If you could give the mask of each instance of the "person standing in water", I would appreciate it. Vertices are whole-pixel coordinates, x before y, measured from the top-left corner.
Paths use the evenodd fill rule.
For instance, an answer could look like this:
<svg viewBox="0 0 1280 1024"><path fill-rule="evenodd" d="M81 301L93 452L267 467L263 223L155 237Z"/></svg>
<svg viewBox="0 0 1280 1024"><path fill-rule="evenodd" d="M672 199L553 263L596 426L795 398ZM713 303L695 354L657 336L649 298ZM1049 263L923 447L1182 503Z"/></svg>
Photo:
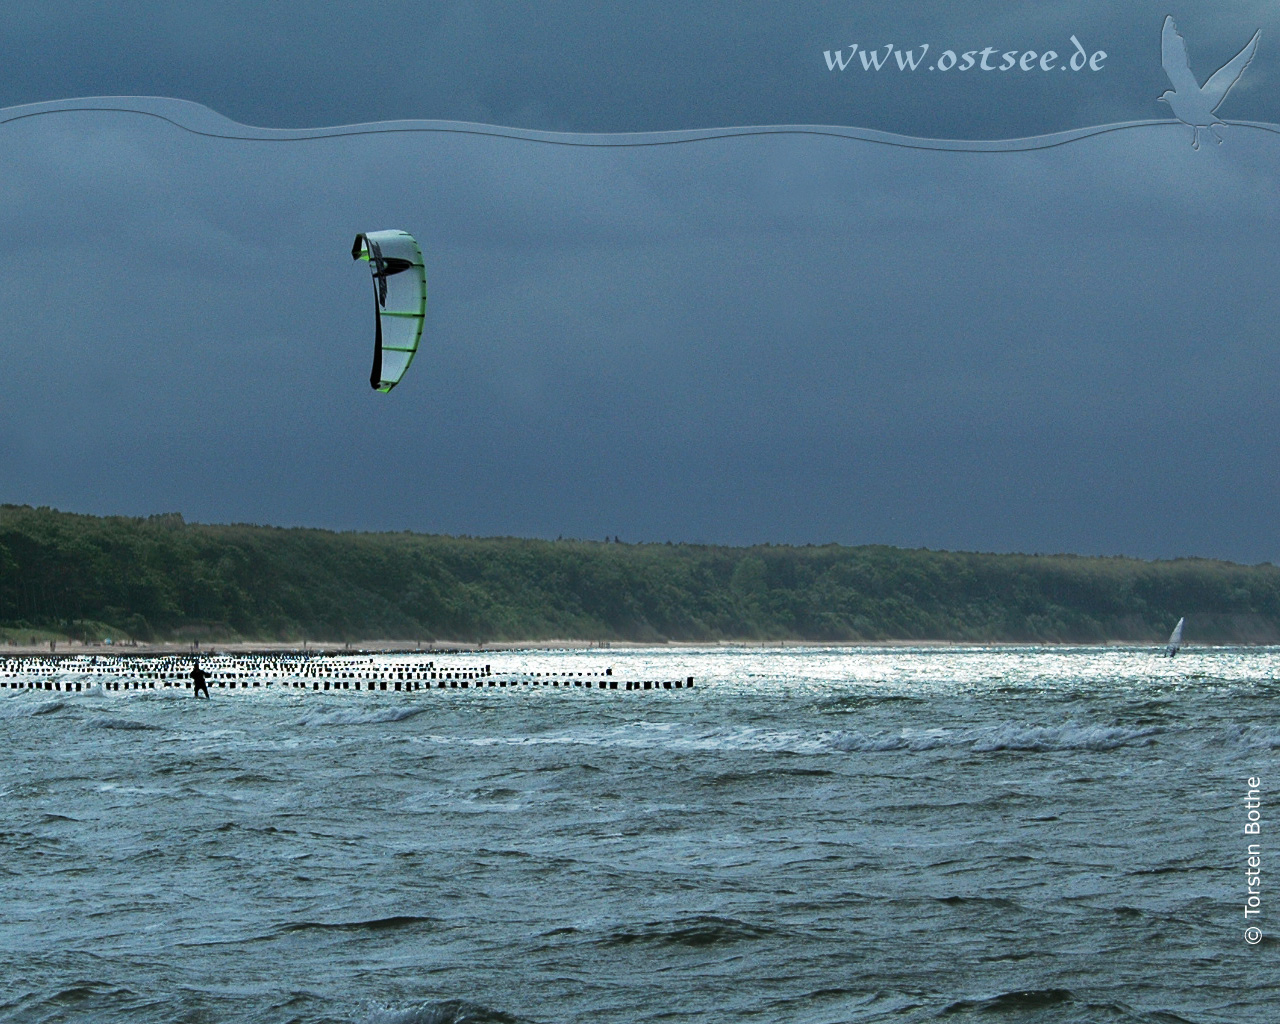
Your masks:
<svg viewBox="0 0 1280 1024"><path fill-rule="evenodd" d="M194 667L190 674L194 682L194 696L198 698L202 691L205 698L209 700L210 696L206 682L207 674L200 668L198 659L194 661Z"/></svg>

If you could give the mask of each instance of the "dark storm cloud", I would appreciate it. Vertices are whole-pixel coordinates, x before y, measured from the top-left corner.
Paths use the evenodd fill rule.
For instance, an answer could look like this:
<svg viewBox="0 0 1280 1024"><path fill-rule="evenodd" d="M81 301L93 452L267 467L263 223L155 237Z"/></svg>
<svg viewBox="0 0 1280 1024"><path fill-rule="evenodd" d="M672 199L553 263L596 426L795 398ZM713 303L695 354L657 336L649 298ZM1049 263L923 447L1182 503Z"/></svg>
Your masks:
<svg viewBox="0 0 1280 1024"><path fill-rule="evenodd" d="M1009 137L1116 121L1169 116L1154 100L1167 86L1159 62L1159 34L1167 3L851 3L845 0L781 4L768 0L703 0L697 4L345 3L281 0L268 4L156 0L111 4L50 0L40 4L8 5L0 20L5 57L0 73L0 106L85 95L161 95L196 100L245 123L284 127L403 118L465 119L536 128L587 131L636 131L737 124L815 123L851 125L933 137ZM1271 3L1222 5L1197 2L1173 10L1188 42L1193 67L1202 82L1261 27L1261 55L1223 109L1227 117L1280 122L1280 62L1264 59L1280 38L1280 11ZM950 73L829 71L822 52L850 46L946 49L1073 53L1073 33L1090 52L1107 52L1102 73Z"/></svg>
<svg viewBox="0 0 1280 1024"><path fill-rule="evenodd" d="M1239 128L1195 154L1182 126L1142 129L1029 155L921 153L834 139L772 137L643 150L583 150L461 136L369 137L283 145L211 142L126 115L76 114L6 126L0 164L0 300L6 312L0 343L0 472L7 500L134 515L176 508L194 519L466 533L724 541L873 541L941 547L1274 557L1276 375L1269 332L1280 311L1268 278L1280 222L1273 186L1276 139ZM357 229L409 228L428 252L428 324L423 354L392 396L373 395L366 386L372 326L366 272L347 255Z"/></svg>
<svg viewBox="0 0 1280 1024"><path fill-rule="evenodd" d="M124 113L47 117L0 127L0 499L99 513L179 510L192 518L351 528L725 542L881 542L938 547L1275 558L1277 375L1271 337L1280 309L1269 277L1280 232L1274 170L1279 137L1233 128L1195 153L1182 126L1156 127L1022 155L910 152L843 140L776 136L643 150L572 150L497 139L418 135L275 144L207 141ZM1167 117L1158 39L1165 6L812 4L584 5L52 4L0 14L0 106L91 93L191 98L248 124L295 126L426 116L570 130L640 130L719 124L834 122L929 136L1009 137L1110 121ZM427 252L429 293L425 347L400 389L381 397L367 389L372 327L367 272L347 255L357 230L408 228ZM840 44L1060 49L1071 34L1108 54L1105 73L1013 76L829 73L820 54ZM1280 19L1270 4L1175 10L1201 82L1262 28L1258 56L1223 105L1227 118L1277 121Z"/></svg>

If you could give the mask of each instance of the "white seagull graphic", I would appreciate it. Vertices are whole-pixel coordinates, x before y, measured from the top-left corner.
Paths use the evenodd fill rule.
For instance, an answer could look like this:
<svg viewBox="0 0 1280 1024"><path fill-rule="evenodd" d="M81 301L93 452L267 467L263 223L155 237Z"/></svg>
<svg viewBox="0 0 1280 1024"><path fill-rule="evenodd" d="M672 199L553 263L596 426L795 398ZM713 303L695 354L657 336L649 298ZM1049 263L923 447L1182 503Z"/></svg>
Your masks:
<svg viewBox="0 0 1280 1024"><path fill-rule="evenodd" d="M1174 115L1185 124L1193 128L1193 149L1199 149L1198 133L1200 129L1207 128L1221 145L1222 139L1214 129L1225 124L1215 116L1215 112L1254 56L1260 33L1260 29L1245 47L1230 61L1213 74L1203 86L1199 85L1190 68L1185 42L1177 30L1172 16L1168 15L1164 21L1161 39L1162 65L1173 88L1164 92L1157 100L1168 103Z"/></svg>

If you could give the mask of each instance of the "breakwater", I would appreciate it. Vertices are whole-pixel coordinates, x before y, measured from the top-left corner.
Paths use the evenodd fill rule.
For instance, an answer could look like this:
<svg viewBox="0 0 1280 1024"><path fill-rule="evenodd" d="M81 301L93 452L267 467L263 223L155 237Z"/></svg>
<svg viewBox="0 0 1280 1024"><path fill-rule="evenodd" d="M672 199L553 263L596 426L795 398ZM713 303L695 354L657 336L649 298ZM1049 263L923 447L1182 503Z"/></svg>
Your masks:
<svg viewBox="0 0 1280 1024"><path fill-rule="evenodd" d="M155 658L120 656L25 657L0 659L0 689L69 692L121 692L151 690L193 689L191 672L197 661L206 676L209 690L240 691L271 689L304 692L411 692L439 690L522 689L538 688L633 692L693 689L694 676L636 679L615 677L612 666L554 671L502 665L438 661L416 657L356 655L295 655L275 656L215 655L197 658L169 656Z"/></svg>

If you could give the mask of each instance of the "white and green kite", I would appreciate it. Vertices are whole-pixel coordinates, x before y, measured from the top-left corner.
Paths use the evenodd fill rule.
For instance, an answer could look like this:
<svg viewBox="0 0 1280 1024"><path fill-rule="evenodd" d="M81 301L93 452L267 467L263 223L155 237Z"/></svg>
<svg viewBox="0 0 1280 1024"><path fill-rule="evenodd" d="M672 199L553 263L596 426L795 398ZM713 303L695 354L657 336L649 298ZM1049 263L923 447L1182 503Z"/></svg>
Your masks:
<svg viewBox="0 0 1280 1024"><path fill-rule="evenodd" d="M352 249L352 257L369 261L374 286L376 334L374 360L370 379L371 387L380 392L389 392L402 378L416 355L424 324L426 297L425 267L420 248L412 236L401 230L384 230L357 235Z"/></svg>

